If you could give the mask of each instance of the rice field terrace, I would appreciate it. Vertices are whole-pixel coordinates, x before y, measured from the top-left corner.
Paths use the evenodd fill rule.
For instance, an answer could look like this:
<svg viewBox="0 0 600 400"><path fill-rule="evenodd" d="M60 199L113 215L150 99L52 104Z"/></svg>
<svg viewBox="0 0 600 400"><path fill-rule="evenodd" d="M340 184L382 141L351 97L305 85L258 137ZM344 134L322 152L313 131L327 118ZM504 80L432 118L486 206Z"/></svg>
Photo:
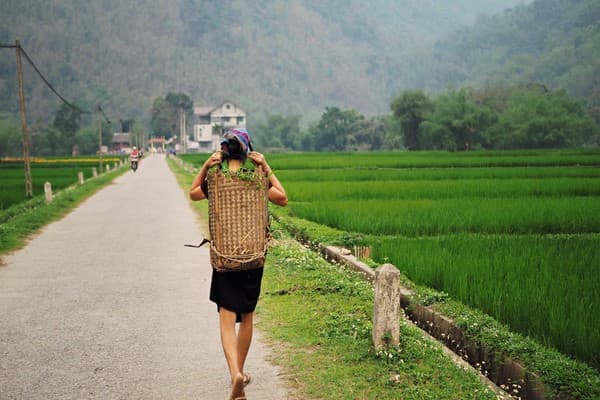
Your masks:
<svg viewBox="0 0 600 400"><path fill-rule="evenodd" d="M380 263L391 262L413 281L447 293L457 300L483 311L517 331L599 369L600 365L600 149L564 150L449 153L439 152L270 154L267 158L287 190L290 201L287 212L297 217L348 232L373 248L373 260ZM187 161L200 166L206 155L185 155Z"/></svg>
<svg viewBox="0 0 600 400"><path fill-rule="evenodd" d="M94 167L99 168L99 161L97 157L62 157L43 158L37 157L31 159L32 192L34 196L42 195L44 191L44 182L51 182L53 191L62 189L76 183L78 179L78 172L82 172L85 180L92 177ZM1 210L26 200L25 191L25 179L24 164L22 159L0 159L0 209ZM121 156L103 157L103 164L113 166L115 162L120 162Z"/></svg>

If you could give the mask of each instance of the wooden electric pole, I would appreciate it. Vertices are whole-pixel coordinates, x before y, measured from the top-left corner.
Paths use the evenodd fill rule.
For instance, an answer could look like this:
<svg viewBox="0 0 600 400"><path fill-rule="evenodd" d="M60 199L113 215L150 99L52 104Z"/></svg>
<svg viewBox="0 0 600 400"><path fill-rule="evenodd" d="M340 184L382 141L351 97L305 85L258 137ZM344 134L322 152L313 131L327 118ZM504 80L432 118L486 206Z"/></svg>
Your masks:
<svg viewBox="0 0 600 400"><path fill-rule="evenodd" d="M25 172L25 187L26 197L32 197L32 185L31 172L29 148L29 136L27 123L26 119L25 104L22 69L21 52L20 40L16 40L16 47L17 69L20 104L20 113L22 129L23 153Z"/></svg>
<svg viewBox="0 0 600 400"><path fill-rule="evenodd" d="M184 121L184 111L182 107L183 106L180 106L179 111L179 133L181 148L181 152L184 153L186 152L186 143Z"/></svg>
<svg viewBox="0 0 600 400"><path fill-rule="evenodd" d="M98 136L99 152L98 150L99 156L99 173L103 173L102 156L102 121L101 116L102 110L100 105L99 104L97 109L98 113Z"/></svg>

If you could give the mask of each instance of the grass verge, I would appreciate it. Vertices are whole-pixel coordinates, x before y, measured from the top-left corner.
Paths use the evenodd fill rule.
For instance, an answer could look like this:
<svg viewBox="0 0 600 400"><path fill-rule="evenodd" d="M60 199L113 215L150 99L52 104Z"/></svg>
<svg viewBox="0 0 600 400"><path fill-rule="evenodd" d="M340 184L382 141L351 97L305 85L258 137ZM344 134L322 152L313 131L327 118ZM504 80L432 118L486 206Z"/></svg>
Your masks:
<svg viewBox="0 0 600 400"><path fill-rule="evenodd" d="M424 338L422 332L404 319L400 321L400 346L376 350L372 347L372 325L373 287L353 273L325 261L315 253L279 231L274 222L274 231L279 237L272 245L265 270L261 300L258 308L259 326L270 338L287 344L276 349L275 361L286 368L300 382L296 388L298 398L341 399L484 399L496 399L496 395L472 372L464 370L452 362L443 352L439 343Z"/></svg>
<svg viewBox="0 0 600 400"><path fill-rule="evenodd" d="M474 373L460 368L445 355L438 343L424 338L421 331L406 321L401 321L401 342L400 346L374 351L371 340L373 296L373 287L354 274L328 263L315 253L296 242L274 221L272 228L275 239L270 249L266 267L261 300L257 309L259 329L273 342L273 360L296 378L289 383L294 386L294 399L383 399L400 398L409 400L436 399L496 399L496 395ZM181 187L187 191L193 176L170 159L169 164ZM206 216L206 202L194 202L194 209Z"/></svg>
<svg viewBox="0 0 600 400"><path fill-rule="evenodd" d="M572 359L553 349L544 346L529 338L511 331L505 326L484 313L466 306L452 299L445 293L436 291L430 288L418 286L403 277L402 284L415 292L417 302L430 307L453 320L462 328L469 339L485 346L493 355L506 356L519 361L530 371L536 373L552 391L547 398L554 398L560 393L566 393L574 398L590 400L600 399L600 373L586 364ZM367 237L338 230L288 215L285 210L277 210L276 215L282 225L296 237L309 244L325 243L350 247L355 244L364 244L370 241ZM367 260L370 265L375 266L374 262Z"/></svg>

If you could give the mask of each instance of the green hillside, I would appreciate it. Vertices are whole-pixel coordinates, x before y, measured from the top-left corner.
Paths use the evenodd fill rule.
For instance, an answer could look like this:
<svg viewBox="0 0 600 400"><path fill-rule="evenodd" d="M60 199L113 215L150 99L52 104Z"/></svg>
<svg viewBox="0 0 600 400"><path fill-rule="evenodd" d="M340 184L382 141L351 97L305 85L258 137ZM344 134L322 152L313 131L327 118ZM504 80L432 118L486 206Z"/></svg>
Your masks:
<svg viewBox="0 0 600 400"><path fill-rule="evenodd" d="M459 2L409 0L401 2L393 0L330 0L321 2L309 0L259 0L250 2L239 0L147 0L141 6L138 2L108 0L89 2L74 0L5 0L0 3L0 43L13 43L17 37L40 69L65 97L90 110L99 102L109 115L118 118L148 119L152 100L171 91L189 93L196 104L216 104L226 99L236 102L254 118L268 111L280 113L299 113L310 119L319 116L326 105L353 108L365 113L388 112L390 100L402 90L416 86L415 75L424 66L416 64L417 54L429 54L435 42L456 29L521 2L517 0L463 0ZM43 84L30 67L25 65L28 112L32 121L48 121L60 105L59 101ZM14 51L2 49L0 60L0 115L16 114L17 100Z"/></svg>
<svg viewBox="0 0 600 400"><path fill-rule="evenodd" d="M530 5L507 10L499 15L479 18L473 26L461 29L436 44L432 52L423 63L424 67L415 82L418 87L436 91L452 84L459 86L467 84L478 87L528 83L542 83L550 89L564 88L572 95L585 99L596 119L600 122L600 2L596 0L537 0Z"/></svg>

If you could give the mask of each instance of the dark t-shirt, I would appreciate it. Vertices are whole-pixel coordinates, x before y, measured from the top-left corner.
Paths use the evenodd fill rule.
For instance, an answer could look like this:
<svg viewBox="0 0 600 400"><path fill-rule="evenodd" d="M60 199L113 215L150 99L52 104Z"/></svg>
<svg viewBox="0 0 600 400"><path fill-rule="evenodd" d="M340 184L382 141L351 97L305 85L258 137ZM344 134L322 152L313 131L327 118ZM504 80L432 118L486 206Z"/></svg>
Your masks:
<svg viewBox="0 0 600 400"><path fill-rule="evenodd" d="M206 179L201 183L200 187L202 191L204 194L205 198L209 199L208 198L208 180Z"/></svg>

